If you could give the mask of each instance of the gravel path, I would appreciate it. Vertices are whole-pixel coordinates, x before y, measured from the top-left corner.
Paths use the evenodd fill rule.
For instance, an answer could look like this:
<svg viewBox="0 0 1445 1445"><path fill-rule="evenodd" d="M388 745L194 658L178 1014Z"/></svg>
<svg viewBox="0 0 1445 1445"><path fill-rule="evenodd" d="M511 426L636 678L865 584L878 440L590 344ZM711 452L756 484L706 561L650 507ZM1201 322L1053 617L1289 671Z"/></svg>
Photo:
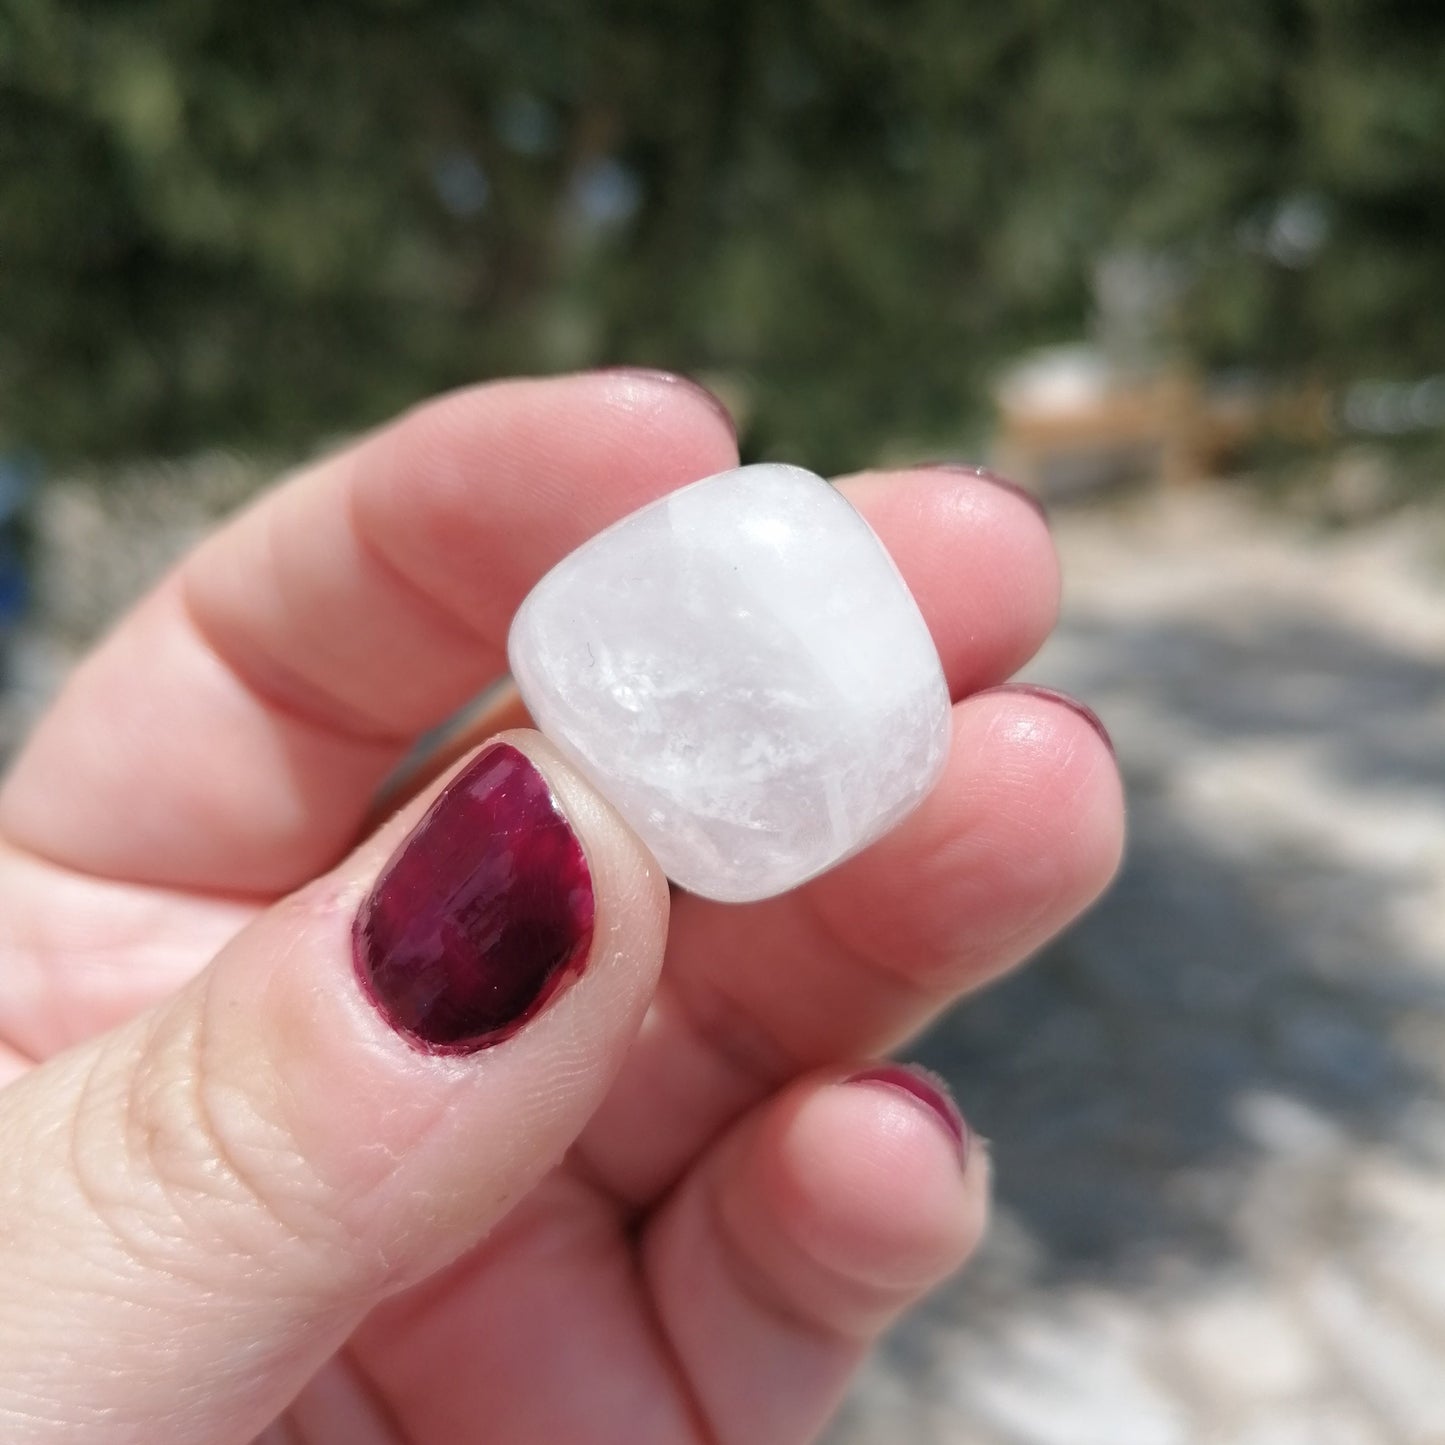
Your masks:
<svg viewBox="0 0 1445 1445"><path fill-rule="evenodd" d="M954 1014L916 1052L955 1081L966 1112L993 1144L999 1184L997 1227L980 1260L892 1339L829 1441L844 1445L1436 1445L1445 1440L1445 515L1410 515L1335 535L1259 514L1227 491L1199 491L1059 518L1068 587L1063 628L1028 675L1094 701L1117 740L1132 802L1129 859L1110 897L1030 968Z"/></svg>

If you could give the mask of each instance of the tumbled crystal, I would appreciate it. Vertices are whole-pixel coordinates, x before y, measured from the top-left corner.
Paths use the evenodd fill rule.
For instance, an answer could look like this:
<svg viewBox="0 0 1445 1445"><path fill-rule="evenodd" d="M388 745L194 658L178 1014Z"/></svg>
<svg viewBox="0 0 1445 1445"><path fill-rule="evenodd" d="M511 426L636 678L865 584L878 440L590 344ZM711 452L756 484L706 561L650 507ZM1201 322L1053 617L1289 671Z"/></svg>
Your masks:
<svg viewBox="0 0 1445 1445"><path fill-rule="evenodd" d="M767 463L740 468L691 484L625 518L572 552L534 587L513 621L509 642L511 670L536 723L618 809L678 885L711 899L743 902L781 893L820 873L880 836L921 800L941 771L949 736L949 699L938 656L916 603L877 536L837 489L801 468Z"/></svg>

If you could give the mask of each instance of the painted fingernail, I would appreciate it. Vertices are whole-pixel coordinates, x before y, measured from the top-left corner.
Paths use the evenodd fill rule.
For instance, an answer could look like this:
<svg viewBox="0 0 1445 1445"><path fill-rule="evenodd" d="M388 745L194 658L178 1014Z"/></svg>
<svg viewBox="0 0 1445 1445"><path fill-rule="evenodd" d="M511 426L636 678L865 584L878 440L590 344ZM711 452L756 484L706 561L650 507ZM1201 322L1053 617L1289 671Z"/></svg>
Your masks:
<svg viewBox="0 0 1445 1445"><path fill-rule="evenodd" d="M971 464L944 460L936 460L916 464L919 469L942 471L976 478L1000 489L1026 502L1037 515L1048 523L1048 514L1044 502L1033 492L1019 484L985 467Z"/></svg>
<svg viewBox="0 0 1445 1445"><path fill-rule="evenodd" d="M1071 710L1086 722L1099 736L1113 755L1117 756L1115 745L1103 721L1094 710L1074 697L1054 689L1034 684L1022 683L1010 683L987 691L1003 692L1026 695L1057 703Z"/></svg>
<svg viewBox="0 0 1445 1445"><path fill-rule="evenodd" d="M498 743L480 754L442 792L382 872L357 915L353 937L355 966L364 991L388 1023L418 1048L429 1053L465 1054L502 1042L535 1015L585 966L594 927L594 893L583 850L540 772L518 748Z"/></svg>
<svg viewBox="0 0 1445 1445"><path fill-rule="evenodd" d="M957 1147L962 1165L966 1166L969 1151L970 1131L945 1081L936 1073L919 1065L886 1062L863 1069L848 1076L843 1082L850 1084L862 1084L888 1089L908 1095L913 1101L925 1107L949 1135Z"/></svg>
<svg viewBox="0 0 1445 1445"><path fill-rule="evenodd" d="M709 406L737 439L737 425L725 403L709 388L692 377L662 369L625 365L598 368L599 374L626 376L672 386L694 393Z"/></svg>

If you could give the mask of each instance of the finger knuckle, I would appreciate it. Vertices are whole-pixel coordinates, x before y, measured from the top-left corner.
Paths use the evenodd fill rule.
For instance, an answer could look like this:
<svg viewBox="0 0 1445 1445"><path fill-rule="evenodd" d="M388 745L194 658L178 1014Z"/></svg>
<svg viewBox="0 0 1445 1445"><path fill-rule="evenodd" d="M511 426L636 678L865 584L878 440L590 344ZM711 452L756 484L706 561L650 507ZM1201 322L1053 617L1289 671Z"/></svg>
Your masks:
<svg viewBox="0 0 1445 1445"><path fill-rule="evenodd" d="M230 1077L213 1062L204 1007L186 1006L183 999L99 1052L85 1084L72 1127L71 1154L74 1175L90 1210L129 1260L180 1275L204 1272L243 1256L256 1269L305 1289L310 1268L326 1267L335 1253L355 1247L326 1201L326 1194L283 1125L272 1119L245 1079Z"/></svg>

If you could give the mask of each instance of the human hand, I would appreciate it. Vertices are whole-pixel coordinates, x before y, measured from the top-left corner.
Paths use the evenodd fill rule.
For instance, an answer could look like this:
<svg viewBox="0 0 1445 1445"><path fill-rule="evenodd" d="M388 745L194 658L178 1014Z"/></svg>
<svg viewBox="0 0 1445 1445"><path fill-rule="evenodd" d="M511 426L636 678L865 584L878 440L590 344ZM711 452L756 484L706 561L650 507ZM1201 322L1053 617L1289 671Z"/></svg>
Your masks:
<svg viewBox="0 0 1445 1445"><path fill-rule="evenodd" d="M510 826L557 828L544 781L584 852L596 922L574 888L559 938L510 951L530 966L577 943L586 964L556 987L539 973L509 1007L527 1021L473 1053L425 1053L386 1022L426 1006L358 986L351 930L380 873L439 792L435 779L376 826L375 792L416 738L501 674L510 613L542 571L602 526L672 488L737 463L731 434L700 391L661 375L621 372L483 386L444 397L283 484L202 544L87 659L29 743L0 795L0 1069L0 1436L10 1445L277 1441L308 1445L702 1441L792 1445L816 1434L873 1338L968 1255L983 1228L988 1164L981 1147L961 1151L925 1080L876 1069L876 1057L1046 940L1100 892L1116 864L1122 836L1121 788L1105 742L1068 701L999 685L1041 644L1056 614L1057 568L1045 525L1023 497L959 468L867 475L841 483L895 557L934 635L955 701L952 752L939 786L889 837L795 893L744 907L675 896L616 814L534 732L507 732L500 756L512 760L532 808L502 819L494 795L458 812L423 878L518 862L499 842ZM395 889L382 903L407 924L408 894Z"/></svg>

